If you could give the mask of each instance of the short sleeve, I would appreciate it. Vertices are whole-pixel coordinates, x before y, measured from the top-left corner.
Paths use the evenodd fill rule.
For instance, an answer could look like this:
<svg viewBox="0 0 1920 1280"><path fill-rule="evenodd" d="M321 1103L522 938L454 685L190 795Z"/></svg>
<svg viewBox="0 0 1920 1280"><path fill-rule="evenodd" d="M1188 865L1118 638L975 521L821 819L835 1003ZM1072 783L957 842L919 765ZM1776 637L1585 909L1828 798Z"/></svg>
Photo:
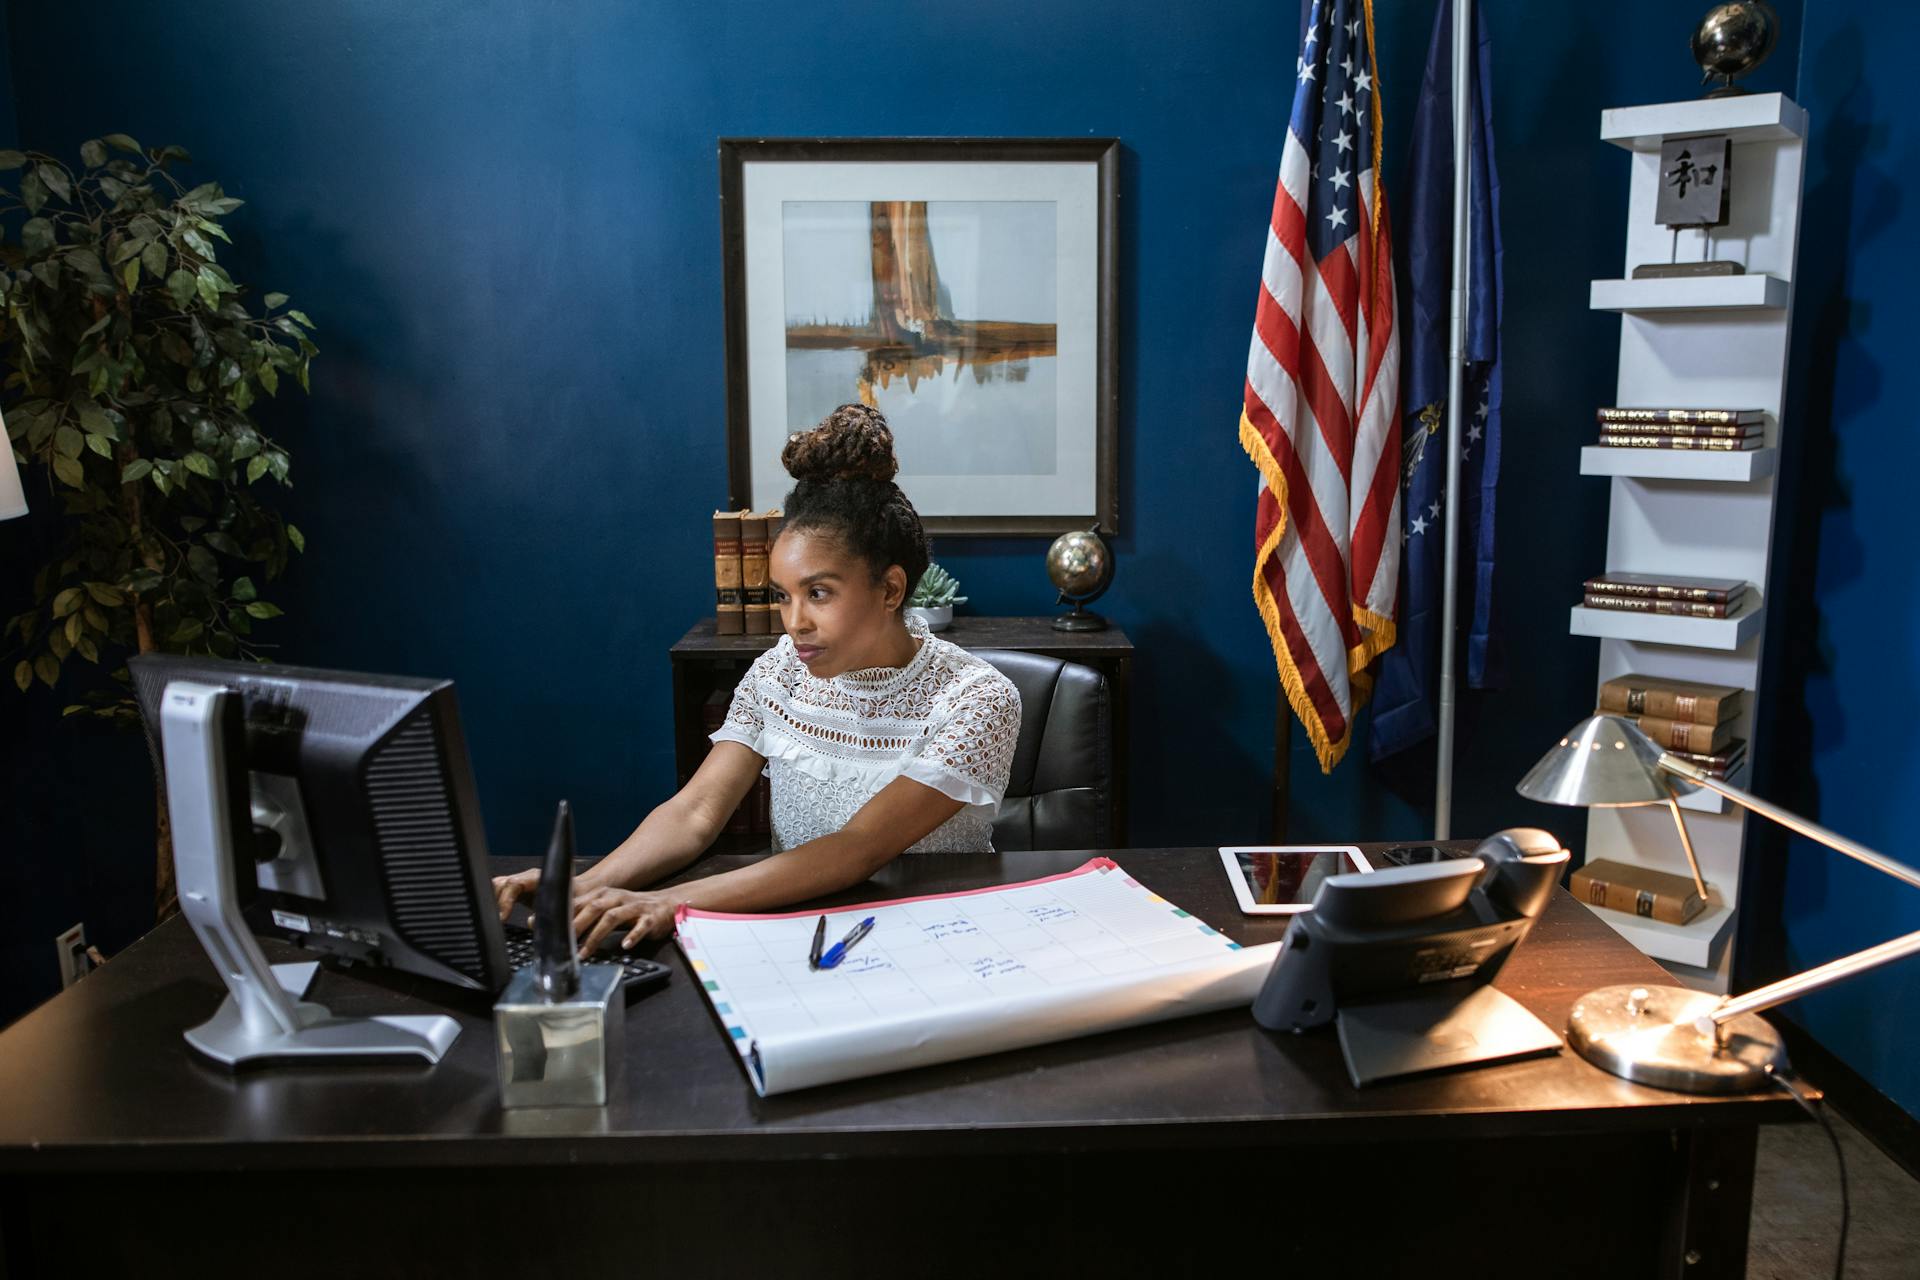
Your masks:
<svg viewBox="0 0 1920 1280"><path fill-rule="evenodd" d="M709 736L713 743L728 741L738 742L764 755L761 739L765 724L764 705L761 694L762 683L777 667L779 647L777 646L756 660L738 683L721 726Z"/></svg>
<svg viewBox="0 0 1920 1280"><path fill-rule="evenodd" d="M989 667L983 675L956 692L949 715L933 732L920 752L904 767L902 774L966 804L997 806L1005 794L1020 728L1022 707L1018 690L1003 674Z"/></svg>

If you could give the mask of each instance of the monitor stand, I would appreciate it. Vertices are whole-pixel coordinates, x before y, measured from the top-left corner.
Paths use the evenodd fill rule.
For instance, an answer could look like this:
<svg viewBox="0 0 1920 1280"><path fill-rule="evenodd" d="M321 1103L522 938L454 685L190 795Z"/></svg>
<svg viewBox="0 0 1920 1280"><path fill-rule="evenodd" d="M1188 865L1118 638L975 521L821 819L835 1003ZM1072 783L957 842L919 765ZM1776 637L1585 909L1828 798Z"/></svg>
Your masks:
<svg viewBox="0 0 1920 1280"><path fill-rule="evenodd" d="M1557 1034L1517 1002L1487 983L1477 983L1462 992L1454 981L1406 997L1342 1004L1336 1019L1339 1038L1352 1082L1359 1087L1400 1076L1557 1052L1563 1044Z"/></svg>
<svg viewBox="0 0 1920 1280"><path fill-rule="evenodd" d="M269 965L241 912L237 876L236 824L247 815L245 770L238 768L235 747L241 733L238 696L229 690L176 680L162 696L161 731L180 905L229 993L210 1020L185 1032L187 1043L207 1057L232 1067L269 1060L413 1058L436 1064L459 1035L459 1022L445 1015L339 1018L322 1005L301 1000L318 966L314 963Z"/></svg>

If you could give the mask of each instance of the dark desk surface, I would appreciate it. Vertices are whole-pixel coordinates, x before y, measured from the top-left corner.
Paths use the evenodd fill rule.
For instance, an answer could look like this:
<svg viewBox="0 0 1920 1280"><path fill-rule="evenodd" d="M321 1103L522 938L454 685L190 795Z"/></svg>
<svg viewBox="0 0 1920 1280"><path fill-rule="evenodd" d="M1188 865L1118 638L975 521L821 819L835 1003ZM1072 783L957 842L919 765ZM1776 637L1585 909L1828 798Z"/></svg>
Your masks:
<svg viewBox="0 0 1920 1280"><path fill-rule="evenodd" d="M1355 1090L1346 1079L1334 1036L1267 1033L1241 1009L758 1100L671 941L654 952L677 968L671 985L627 1008L626 1079L606 1109L503 1112L498 1106L493 1045L484 1009L458 1012L464 1033L438 1067L275 1067L232 1076L197 1059L180 1035L213 1011L223 992L183 919L172 919L73 988L0 1033L0 1170L406 1166L779 1159L808 1156L1020 1152L1506 1136L1750 1124L1796 1115L1785 1097L1703 1099L1637 1086L1602 1073L1572 1054ZM1561 891L1498 983L1551 1026L1562 1027L1577 996L1596 985L1667 980L1662 971ZM1144 883L1248 945L1279 939L1284 922L1240 915L1212 849L1140 850L1110 855ZM1093 855L1084 852L905 856L840 903L1022 880L1073 868ZM312 996L343 1014L422 1012L424 1002L344 974L322 973ZM710 858L697 869L726 869L742 858Z"/></svg>

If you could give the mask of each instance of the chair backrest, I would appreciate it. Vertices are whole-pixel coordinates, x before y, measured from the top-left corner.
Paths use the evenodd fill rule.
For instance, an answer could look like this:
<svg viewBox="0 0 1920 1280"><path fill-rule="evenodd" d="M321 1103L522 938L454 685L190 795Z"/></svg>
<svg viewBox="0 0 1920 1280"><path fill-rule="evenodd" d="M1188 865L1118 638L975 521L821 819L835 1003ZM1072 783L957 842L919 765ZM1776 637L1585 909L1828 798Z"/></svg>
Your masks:
<svg viewBox="0 0 1920 1280"><path fill-rule="evenodd" d="M1111 840L1112 737L1108 687L1104 676L1090 667L1050 656L1005 650L973 651L1011 679L1022 698L1022 720L1007 791L993 826L996 850L1106 848Z"/></svg>

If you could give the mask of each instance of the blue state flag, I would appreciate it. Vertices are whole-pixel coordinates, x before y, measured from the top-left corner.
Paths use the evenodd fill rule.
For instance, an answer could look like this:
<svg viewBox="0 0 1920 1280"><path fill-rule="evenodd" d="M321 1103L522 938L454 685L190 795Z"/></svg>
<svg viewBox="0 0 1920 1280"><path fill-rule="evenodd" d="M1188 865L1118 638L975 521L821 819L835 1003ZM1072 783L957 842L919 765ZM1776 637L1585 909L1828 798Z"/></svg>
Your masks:
<svg viewBox="0 0 1920 1280"><path fill-rule="evenodd" d="M1498 177L1494 159L1490 101L1490 44L1483 13L1476 5L1476 43L1472 71L1468 325L1461 439L1446 439L1453 185L1451 73L1452 0L1441 0L1414 120L1405 239L1409 253L1403 436L1402 587L1397 644L1385 653L1373 699L1371 754L1376 761L1424 740L1436 731L1440 670L1444 534L1446 447L1461 448L1460 567L1457 618L1465 630L1466 683L1480 689L1498 683L1499 657L1494 640L1493 598L1495 493L1500 458L1501 384L1499 340L1502 280Z"/></svg>

